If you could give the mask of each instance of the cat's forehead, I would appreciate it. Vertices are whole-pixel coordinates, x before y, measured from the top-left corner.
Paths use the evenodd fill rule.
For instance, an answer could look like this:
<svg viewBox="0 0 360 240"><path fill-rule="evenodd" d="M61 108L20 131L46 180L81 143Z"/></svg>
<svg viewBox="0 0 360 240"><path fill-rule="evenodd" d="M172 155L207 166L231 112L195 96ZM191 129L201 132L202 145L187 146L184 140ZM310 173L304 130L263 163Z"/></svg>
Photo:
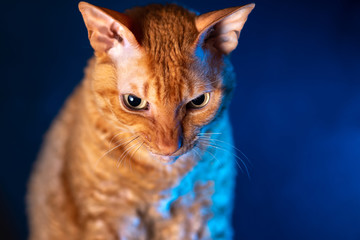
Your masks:
<svg viewBox="0 0 360 240"><path fill-rule="evenodd" d="M149 60L149 57L144 54L136 58L129 59L126 63L118 67L118 88L121 94L134 94L139 97L155 102L167 104L173 103L176 104L186 101L199 95L208 90L206 81L201 75L190 66L177 66L175 62L163 63L155 63Z"/></svg>
<svg viewBox="0 0 360 240"><path fill-rule="evenodd" d="M142 50L141 53L143 59L141 67L143 72L136 72L138 75L136 81L128 84L128 88L132 89L143 97L154 96L159 100L163 102L180 102L189 97L193 97L205 91L205 87L201 87L204 83L204 79L201 73L201 67L193 67L198 65L194 44L196 43L198 32L195 25L195 20L196 14L184 8L174 4L162 5L155 4L140 8L131 9L126 12L132 19L136 19L139 29L137 37ZM143 69L147 72L144 75ZM136 65L140 68L140 64Z"/></svg>
<svg viewBox="0 0 360 240"><path fill-rule="evenodd" d="M180 6L173 4L162 5L158 4L152 4L147 6L134 8L126 11L126 14L130 16L135 21L138 28L137 38L141 46L145 48L148 51L155 55L159 54L163 51L171 49L176 49L184 51L193 45L197 37L198 32L195 23L196 14Z"/></svg>

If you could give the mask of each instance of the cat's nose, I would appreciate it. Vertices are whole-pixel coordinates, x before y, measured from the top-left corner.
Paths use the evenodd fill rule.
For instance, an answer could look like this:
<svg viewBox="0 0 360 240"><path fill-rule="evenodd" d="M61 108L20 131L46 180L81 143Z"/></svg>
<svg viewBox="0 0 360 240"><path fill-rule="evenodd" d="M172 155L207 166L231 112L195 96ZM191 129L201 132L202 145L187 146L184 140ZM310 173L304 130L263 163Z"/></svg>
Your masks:
<svg viewBox="0 0 360 240"><path fill-rule="evenodd" d="M165 139L161 141L158 142L158 147L162 155L168 155L168 156L172 155L182 147L183 141L181 136L180 136L176 139Z"/></svg>

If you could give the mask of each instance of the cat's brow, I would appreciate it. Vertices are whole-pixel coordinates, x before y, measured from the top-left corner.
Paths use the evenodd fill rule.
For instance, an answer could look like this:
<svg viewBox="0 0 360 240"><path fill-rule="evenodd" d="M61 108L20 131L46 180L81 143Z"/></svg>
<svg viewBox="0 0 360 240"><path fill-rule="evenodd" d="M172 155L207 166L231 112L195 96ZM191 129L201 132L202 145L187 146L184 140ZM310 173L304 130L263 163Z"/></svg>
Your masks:
<svg viewBox="0 0 360 240"><path fill-rule="evenodd" d="M130 83L130 87L134 90L132 91L136 91L137 92L138 91L137 86L136 84Z"/></svg>
<svg viewBox="0 0 360 240"><path fill-rule="evenodd" d="M197 97L200 95L205 93L206 92L211 92L215 90L216 88L214 86L207 84L199 84L195 86L197 87L196 88L192 95L193 95L192 98Z"/></svg>
<svg viewBox="0 0 360 240"><path fill-rule="evenodd" d="M148 96L149 83L145 82L143 86L143 95L146 99Z"/></svg>

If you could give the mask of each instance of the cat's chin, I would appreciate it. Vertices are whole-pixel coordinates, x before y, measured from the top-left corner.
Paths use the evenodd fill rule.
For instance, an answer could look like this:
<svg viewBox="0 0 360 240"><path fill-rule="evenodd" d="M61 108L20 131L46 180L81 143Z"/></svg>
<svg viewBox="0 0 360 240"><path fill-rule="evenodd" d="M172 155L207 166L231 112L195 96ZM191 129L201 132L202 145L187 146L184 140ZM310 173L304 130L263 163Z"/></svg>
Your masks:
<svg viewBox="0 0 360 240"><path fill-rule="evenodd" d="M171 164L175 162L180 156L170 156L155 154L150 152L150 153L152 157L153 158L160 162L164 164Z"/></svg>

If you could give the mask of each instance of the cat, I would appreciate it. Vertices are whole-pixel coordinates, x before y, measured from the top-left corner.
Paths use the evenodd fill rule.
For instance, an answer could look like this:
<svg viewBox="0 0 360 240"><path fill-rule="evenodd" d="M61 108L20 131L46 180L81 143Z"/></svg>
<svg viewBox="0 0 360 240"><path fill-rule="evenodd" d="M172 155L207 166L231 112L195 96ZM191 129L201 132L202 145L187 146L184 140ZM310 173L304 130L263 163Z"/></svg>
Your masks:
<svg viewBox="0 0 360 240"><path fill-rule="evenodd" d="M79 8L84 20L94 55L88 62L84 79L66 102L47 134L30 179L27 200L31 240L148 239L152 240L203 239L232 239L231 218L236 171L234 153L221 147L224 143L232 145L232 134L227 110L235 82L234 73L228 56L237 46L240 32L255 4L223 9L199 15L175 4L160 5L156 4L131 9L121 13L80 1Z"/></svg>

